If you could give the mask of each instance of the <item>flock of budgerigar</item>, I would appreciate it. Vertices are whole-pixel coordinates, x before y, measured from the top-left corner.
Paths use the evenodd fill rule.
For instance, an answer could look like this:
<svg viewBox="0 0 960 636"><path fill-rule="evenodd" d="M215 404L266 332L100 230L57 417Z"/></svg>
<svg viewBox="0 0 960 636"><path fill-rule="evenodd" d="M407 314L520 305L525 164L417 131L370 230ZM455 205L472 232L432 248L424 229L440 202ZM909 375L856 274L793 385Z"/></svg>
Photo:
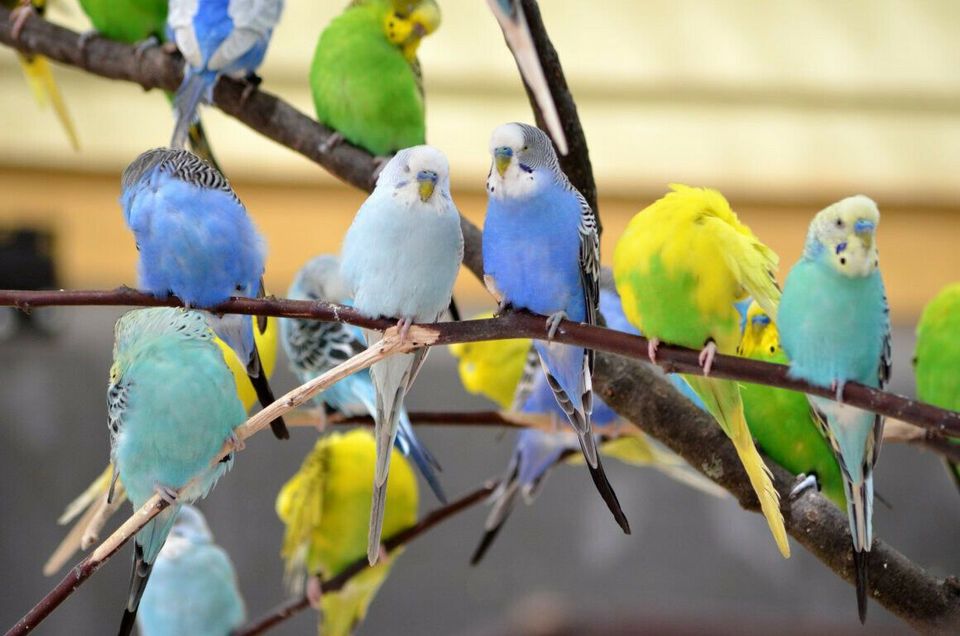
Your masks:
<svg viewBox="0 0 960 636"><path fill-rule="evenodd" d="M553 418L555 433L533 428L520 433L473 559L479 562L520 498L530 504L555 464L577 449L599 493L624 533L631 531L601 457L654 467L693 487L716 494L719 488L641 433L601 442L597 431L615 433L624 422L592 392L593 351L552 341L564 319L648 336L652 362L661 341L699 349L702 375L670 376L681 393L711 414L736 448L780 553L791 555L777 493L758 447L783 466L806 477L796 488L816 483L826 497L848 512L860 619L865 617L868 586L866 555L872 544L873 471L882 445L883 417L843 404L844 383L853 381L882 389L890 374L890 324L878 253L879 208L868 196L852 195L813 214L800 259L790 270L781 291L776 280L778 258L738 218L725 198L715 190L679 185L635 215L617 244L610 269L602 268L595 212L562 172L555 149L567 148L518 2L489 1L552 133L521 123L506 123L492 131L483 242L484 283L501 311L526 310L546 317L543 340L509 340L453 345L464 387L515 413ZM156 493L172 503L136 535L132 580L120 632L128 634L137 620L144 634L227 634L246 618L232 566L192 502L206 495L233 464L233 455L212 464L225 442L243 447L235 432L256 400L265 406L275 399L268 382L279 341L297 378L306 383L377 342L384 334L334 322L214 314L204 311L234 296L262 297L265 243L213 157L197 113L222 75L246 78L252 92L283 0L94 0L79 0L96 31L84 35L148 45L173 43L186 60L183 84L171 98L176 122L169 147L146 150L122 171L120 205L139 252L139 288L159 297L178 296L187 307L130 310L117 323L108 394L111 466L70 512L116 505L125 495L137 509ZM289 288L288 298L348 304L365 316L396 318L401 341L412 323L435 323L447 313L465 247L444 153L425 144L424 99L416 54L422 39L438 28L441 14L435 0L355 0L321 32L309 76L318 120L336 132L323 150L348 141L380 158L376 187L357 212L338 254L321 254L304 265ZM317 414L373 415L375 432L324 433L277 498L277 512L288 528L282 545L289 587L321 609L320 633L345 634L355 630L397 555L384 551L381 541L417 520L418 488L411 461L439 502L446 502L436 460L416 436L403 405L429 350L396 354L338 382L312 400ZM960 408L960 378L946 370L960 363L960 344L948 335L960 329L960 287L954 285L929 305L918 330L916 369L919 398L947 408ZM709 373L717 352L788 364L791 375L835 392L836 400L713 378ZM371 566L340 591L324 594L321 584L365 553ZM23 58L33 77L50 77L42 57ZM37 80L51 91L71 138L75 137L52 81ZM270 423L277 438L289 437L283 418Z"/></svg>

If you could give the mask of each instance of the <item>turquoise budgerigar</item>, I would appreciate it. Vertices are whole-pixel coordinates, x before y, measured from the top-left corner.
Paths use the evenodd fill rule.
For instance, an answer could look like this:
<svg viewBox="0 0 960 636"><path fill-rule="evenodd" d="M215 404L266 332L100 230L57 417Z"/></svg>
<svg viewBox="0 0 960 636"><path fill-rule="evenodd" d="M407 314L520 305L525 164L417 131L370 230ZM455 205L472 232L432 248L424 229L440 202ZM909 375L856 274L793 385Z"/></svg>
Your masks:
<svg viewBox="0 0 960 636"><path fill-rule="evenodd" d="M601 495L624 532L629 534L629 525L600 461L591 429L593 351L584 348L550 342L562 319L597 324L600 267L599 240L594 212L560 169L557 157L547 135L535 127L519 123L507 123L494 130L489 144L493 160L487 182L488 206L483 232L484 281L502 309L525 309L549 317L546 324L547 342L535 341L535 346L550 384L579 437L591 476Z"/></svg>
<svg viewBox="0 0 960 636"><path fill-rule="evenodd" d="M193 506L185 505L179 511L164 545L155 561L149 582L142 597L137 623L142 636L178 636L190 634L209 636L227 636L244 622L246 613L233 565L227 553L214 543L213 536L202 514Z"/></svg>
<svg viewBox="0 0 960 636"><path fill-rule="evenodd" d="M123 171L121 202L125 220L135 235L139 256L140 287L157 298L175 294L188 307L209 308L234 296L262 297L265 248L263 240L236 194L224 176L205 161L185 150L158 148L142 153ZM274 401L255 343L251 317L231 314L219 317L208 314L208 318L219 336L236 351L239 358L246 364L249 376L263 407ZM284 421L278 417L271 424L274 435L281 439L289 437ZM257 326L262 333L266 328L266 319L257 318Z"/></svg>
<svg viewBox="0 0 960 636"><path fill-rule="evenodd" d="M397 317L400 340L405 338L411 322L435 322L450 303L453 287L463 256L463 243L459 213L451 197L448 162L444 154L431 146L416 146L399 151L383 168L373 192L360 208L344 239L340 273L346 287L346 295L353 298L354 306L361 314L372 317ZM376 392L376 422L377 460L375 472L368 551L371 564L375 563L379 553L391 448L395 440L404 397L412 385L428 351L421 349L412 353L394 355L373 365L370 372ZM378 331L366 331L368 345L383 338Z"/></svg>
<svg viewBox="0 0 960 636"><path fill-rule="evenodd" d="M206 495L220 477L232 466L233 454L212 466L225 442L239 444L233 430L246 420L246 412L237 396L236 384L204 315L196 311L164 307L134 310L121 317L115 328L114 358L107 395L114 480L120 478L135 511L156 493L171 503L135 535L133 574L120 632L127 635L132 628L142 594L153 565L181 507ZM176 494L195 478L193 485Z"/></svg>
<svg viewBox="0 0 960 636"><path fill-rule="evenodd" d="M280 320L282 343L292 371L301 382L307 382L366 349L362 330L345 323L286 318ZM335 254L323 254L313 258L300 269L287 293L288 298L318 302L331 302L351 305L350 300L342 296L343 288L339 275L340 261ZM376 391L368 369L364 369L341 380L315 397L314 401L321 409L325 405L347 416L365 415L376 416ZM447 502L436 474L439 465L427 448L417 439L405 409L400 408L395 446L406 456L411 458L436 496L443 503Z"/></svg>
<svg viewBox="0 0 960 636"><path fill-rule="evenodd" d="M176 120L171 147L182 148L187 138L189 128L197 120L197 108L200 102L212 103L214 85L222 75L246 78L254 86L260 81L254 74L263 61L273 30L279 20L284 0L170 0L167 27L185 60L184 78L174 101Z"/></svg>
<svg viewBox="0 0 960 636"><path fill-rule="evenodd" d="M843 474L850 529L853 541L858 609L861 622L865 621L867 602L867 555L872 543L873 469L881 448L883 417L842 403L843 385L850 380L878 388L883 388L889 378L891 361L889 313L879 266L876 232L880 214L876 205L870 198L859 195L841 200L818 213L810 225L801 259L792 268L786 280L777 320L783 348L790 360L790 375L835 390L837 401L810 396L816 421L831 444Z"/></svg>

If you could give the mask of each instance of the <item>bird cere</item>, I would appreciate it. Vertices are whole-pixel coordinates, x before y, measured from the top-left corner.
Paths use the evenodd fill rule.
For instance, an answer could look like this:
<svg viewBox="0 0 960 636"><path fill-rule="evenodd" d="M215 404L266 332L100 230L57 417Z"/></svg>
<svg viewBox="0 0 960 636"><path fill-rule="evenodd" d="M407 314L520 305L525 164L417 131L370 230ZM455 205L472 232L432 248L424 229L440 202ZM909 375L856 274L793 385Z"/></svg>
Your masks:
<svg viewBox="0 0 960 636"><path fill-rule="evenodd" d="M482 524L464 541L463 563L488 569L493 543L521 540L502 531L520 501L531 507L561 466L591 481L619 542L641 544L631 531L645 523L629 482L656 473L729 506L728 490L762 518L764 567L777 568L798 547L808 549L853 584L859 621L866 622L869 597L888 605L886 564L875 558L884 529L874 525L875 482L888 413L909 401L886 392L893 360L890 310L879 257L880 210L873 198L856 193L810 213L800 258L787 268L717 189L673 183L635 214L603 255L592 173L581 174L586 143L558 62L540 48L547 40L536 1L487 0L544 129L517 120L498 124L475 152L489 162L487 172L453 172L441 143L427 136L425 92L418 52L443 23L437 0L353 0L320 31L303 86L311 91L319 142L303 153L327 166L363 155L371 188L342 237L339 253L316 253L290 277L284 299L271 297L263 282L270 254L255 219L216 158L199 115L218 107L218 82L242 82L235 110L273 97L260 92L259 72L286 6L281 0L78 0L94 29L78 39L77 48L90 51L100 39L128 45L130 56L172 56L184 74L178 90L165 93L173 115L156 143L131 158L119 177L119 212L137 247L137 303L116 321L107 392L109 465L59 519L75 525L43 570L56 573L76 552L97 546L109 517L129 498L135 516L130 587L117 601L121 634L255 634L308 607L315 609L319 634L361 633L378 591L412 554L401 558L407 543L477 502L490 506ZM230 527L213 527L197 506L230 471L252 435L268 425L285 450L301 448L302 464L286 473L274 507L284 531L270 547L284 562L276 596L292 599L266 618L250 623L234 561L213 537L234 539ZM496 478L469 495L452 496L465 447L434 454L416 426L431 419L408 405L408 395L431 396L423 365L435 344L448 344L464 391L497 406L490 419L519 429L505 466L489 466ZM919 322L914 362L917 398L952 427L960 422L960 287L957 282L928 303ZM714 465L691 460L690 445L644 423L642 395L623 395L629 374L597 380L614 357L604 334L631 339L619 353L649 377L641 384L695 425L684 434L714 433ZM18 56L37 98L50 101L73 147L81 144L40 44ZM814 528L837 540L810 548L798 510L801 504L845 516L847 529ZM453 296L462 270L473 272L485 289L485 312L461 322ZM14 39L43 22L39 0L4 0ZM484 188L485 212L481 232L462 217L453 193L470 184ZM54 591L8 633L27 634L83 582ZM946 426L925 433L937 441L951 478L960 486L960 453ZM277 400L275 369L284 365L298 385ZM75 571L91 575L108 557L99 547ZM960 606L942 626L960 629ZM115 625L105 611L97 632ZM419 479L432 491L421 500Z"/></svg>

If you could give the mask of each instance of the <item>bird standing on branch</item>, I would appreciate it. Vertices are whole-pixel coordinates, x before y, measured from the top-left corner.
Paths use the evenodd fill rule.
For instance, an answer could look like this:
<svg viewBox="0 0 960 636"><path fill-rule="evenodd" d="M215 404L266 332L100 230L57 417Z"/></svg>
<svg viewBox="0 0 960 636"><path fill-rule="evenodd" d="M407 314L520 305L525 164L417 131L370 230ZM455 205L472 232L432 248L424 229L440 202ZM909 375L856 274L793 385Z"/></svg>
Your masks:
<svg viewBox="0 0 960 636"><path fill-rule="evenodd" d="M866 196L858 195L840 201L819 212L811 222L801 258L791 270L786 279L778 322L783 347L790 361L790 375L836 391L836 401L816 396L809 397L817 424L830 442L843 473L849 523L853 542L858 610L861 622L865 621L868 589L867 556L872 544L873 469L880 452L883 428L883 416L842 403L845 382L856 381L881 390L889 380L891 359L889 311L880 271L876 234L880 214L876 204Z"/></svg>
<svg viewBox="0 0 960 636"><path fill-rule="evenodd" d="M451 197L448 161L441 151L429 146L417 146L400 151L385 166L372 193L360 208L344 239L340 274L357 310L367 317L398 317L399 338L403 341L412 322L435 322L450 303L453 287L463 256L463 242L459 213ZM379 554L390 459L405 395L411 387L428 352L425 348L409 353L397 354L374 364L369 371L376 391L375 431L377 450L368 551L370 563L375 563ZM382 337L382 332L366 330L367 345L374 346Z"/></svg>

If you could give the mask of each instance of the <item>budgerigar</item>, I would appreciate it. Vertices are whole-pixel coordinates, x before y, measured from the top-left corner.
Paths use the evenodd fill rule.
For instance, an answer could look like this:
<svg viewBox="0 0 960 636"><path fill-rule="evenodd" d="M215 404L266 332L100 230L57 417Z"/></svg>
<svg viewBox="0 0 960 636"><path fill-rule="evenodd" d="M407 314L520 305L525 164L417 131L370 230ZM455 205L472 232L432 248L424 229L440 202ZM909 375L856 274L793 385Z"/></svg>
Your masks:
<svg viewBox="0 0 960 636"><path fill-rule="evenodd" d="M385 156L402 148L425 143L425 110L419 63L416 56L421 39L439 28L441 18L436 0L356 0L332 21L320 35L314 55L309 77L318 120L338 133L327 146L344 139L379 156Z"/></svg>
<svg viewBox="0 0 960 636"><path fill-rule="evenodd" d="M450 194L449 167L444 154L431 146L416 146L398 152L383 168L373 192L359 210L345 237L341 257L341 276L357 310L368 317L398 317L399 337L404 340L411 322L434 322L449 305L453 287L463 256L463 243L459 214ZM377 394L376 419L377 458L371 512L368 555L372 565L377 559L385 503L385 490L391 455L403 402L429 350L421 349L413 353L394 355L373 365L370 372ZM381 332L367 331L368 345L382 338Z"/></svg>
<svg viewBox="0 0 960 636"><path fill-rule="evenodd" d="M353 356L365 350L362 330L345 323L295 319L281 319L282 342L292 371L301 382L308 382ZM339 275L340 262L336 255L326 254L313 258L300 269L287 293L287 298L320 302L331 302L351 305L350 301L342 296L343 288ZM341 380L314 398L314 403L322 409L325 405L347 416L376 414L376 391L368 369L364 369ZM406 456L412 459L434 493L441 502L446 503L446 499L436 474L439 465L428 450L415 435L405 409L401 409L395 446Z"/></svg>
<svg viewBox="0 0 960 636"><path fill-rule="evenodd" d="M531 92L542 115L548 131L561 154L567 155L567 142L554 100L538 57L538 53L527 23L521 0L487 0L488 5L500 25L507 43L514 57L524 82Z"/></svg>
<svg viewBox="0 0 960 636"><path fill-rule="evenodd" d="M943 289L925 308L917 327L917 338L914 365L917 395L922 400L943 408L960 411L960 324L960 283L954 283ZM947 467L954 482L960 489L960 465L947 461ZM953 439L953 443L960 443L959 439Z"/></svg>
<svg viewBox="0 0 960 636"><path fill-rule="evenodd" d="M783 347L790 361L790 375L836 391L837 401L813 396L809 398L817 422L833 448L843 474L850 529L853 541L858 609L861 622L865 620L867 604L867 557L872 545L873 469L881 448L883 417L842 403L843 385L853 380L877 388L883 388L889 377L891 359L889 313L879 266L876 236L879 214L876 204L866 196L858 195L841 200L818 213L811 222L801 258L787 276L777 322Z"/></svg>
<svg viewBox="0 0 960 636"><path fill-rule="evenodd" d="M79 143L75 128L57 84L47 57L38 54L17 52L17 56L29 86L38 104L42 107L50 103L74 150L79 150ZM42 15L47 7L47 0L0 0L0 6L16 10L23 11L22 16L27 16L34 11ZM17 31L16 37L20 36L16 25L13 30ZM22 24L25 17L16 19Z"/></svg>
<svg viewBox="0 0 960 636"><path fill-rule="evenodd" d="M254 74L263 61L273 30L279 20L284 0L170 0L167 25L185 61L184 79L175 97L174 106L176 122L170 146L181 149L187 138L189 127L196 121L198 104L212 102L214 87L221 75L245 78L254 86L260 81Z"/></svg>
<svg viewBox="0 0 960 636"><path fill-rule="evenodd" d="M234 296L262 297L265 250L264 243L239 199L224 176L209 164L188 151L159 148L142 153L123 171L121 203L126 222L135 235L139 256L140 287L159 298L174 294L188 307L209 308ZM230 345L245 364L260 401L265 407L274 401L253 336L251 316L207 314L219 336ZM275 436L282 439L290 436L281 417L270 423ZM262 332L266 327L266 319L258 318L255 323Z"/></svg>
<svg viewBox="0 0 960 636"><path fill-rule="evenodd" d="M81 7L92 23L95 34L112 40L129 44L139 44L140 51L151 42L164 42L167 36L166 27L168 4L167 0L80 0ZM190 126L189 133L190 148L198 155L219 169L199 118ZM169 102L173 103L174 93L164 92ZM91 33L82 37L90 37Z"/></svg>
<svg viewBox="0 0 960 636"><path fill-rule="evenodd" d="M181 636L190 634L208 636L226 636L244 623L246 613L233 565L227 553L214 543L212 534L202 514L193 506L185 505L179 511L165 543L154 564L149 583L144 590L137 622L142 636Z"/></svg>
<svg viewBox="0 0 960 636"><path fill-rule="evenodd" d="M538 341L534 344L552 388L579 437L592 479L618 524L629 535L629 525L598 457L590 421L593 397L591 379L594 355L590 349L550 342L562 319L595 325L598 308L600 265L599 243L594 212L560 169L556 154L547 135L535 127L518 123L509 123L496 128L491 136L490 149L493 159L487 183L488 205L483 234L484 281L502 309L523 309L548 316L546 328L547 341Z"/></svg>
<svg viewBox="0 0 960 636"><path fill-rule="evenodd" d="M802 394L772 387L744 382L740 386L745 416L751 432L761 450L780 465L794 473L814 477L824 495L842 509L846 509L843 481L839 465L827 440L819 431L811 413L807 398ZM738 351L739 355L752 359L782 364L789 364L781 347L776 325L756 302L750 304Z"/></svg>
<svg viewBox="0 0 960 636"><path fill-rule="evenodd" d="M700 358L704 376L684 376L734 444L780 552L787 558L790 552L777 492L768 470L755 447L745 419L738 384L708 377L714 353L735 354L740 335L740 316L733 304L751 294L771 316L775 316L780 294L774 278L778 257L757 239L739 220L721 194L713 190L674 185L673 191L635 215L617 244L614 257L614 276L627 318L650 339L650 360L655 360L656 347L660 340L692 348L704 348Z"/></svg>
<svg viewBox="0 0 960 636"><path fill-rule="evenodd" d="M276 502L276 511L286 527L282 551L286 566L286 579L297 595L306 592L312 603L322 611L319 633L324 636L346 636L355 630L365 617L370 603L389 573L400 550L395 550L375 565L352 577L340 591L325 593L318 584L318 577L328 581L364 554L368 521L368 507L372 492L369 476L376 462L376 443L367 430L355 429L345 434L335 433L321 437L298 471L281 489ZM387 511L383 521L383 531L389 537L414 524L417 518L418 496L417 483L411 468L403 456L394 451L393 465L386 488Z"/></svg>
<svg viewBox="0 0 960 636"><path fill-rule="evenodd" d="M236 386L204 315L196 311L163 307L135 310L120 317L115 330L114 358L107 395L111 444L111 461L136 511L156 492L173 503L142 528L135 537L134 568L120 633L128 634L132 629L139 602L154 562L162 547L181 505L205 496L232 464L233 455L211 466L226 441L237 444L234 429L245 420L246 414L236 394ZM176 495L177 491L196 478L195 484Z"/></svg>

